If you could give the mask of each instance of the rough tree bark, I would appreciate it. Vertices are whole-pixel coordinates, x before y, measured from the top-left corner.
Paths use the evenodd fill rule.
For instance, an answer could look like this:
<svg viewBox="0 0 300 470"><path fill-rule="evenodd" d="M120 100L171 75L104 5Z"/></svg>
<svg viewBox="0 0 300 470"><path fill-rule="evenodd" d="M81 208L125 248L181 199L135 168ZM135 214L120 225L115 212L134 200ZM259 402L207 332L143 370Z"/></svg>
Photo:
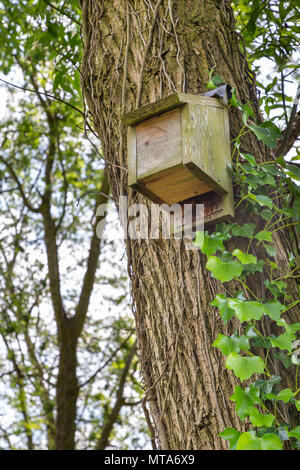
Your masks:
<svg viewBox="0 0 300 470"><path fill-rule="evenodd" d="M83 0L83 29L84 51L82 71L82 86L106 159L112 163L109 167L109 177L115 200L121 195L128 194L129 205L145 199L127 188L126 155L126 134L119 117L124 113L177 91L196 94L204 92L209 73L212 69L237 89L238 98L244 102L251 101L257 118L261 119L256 94L254 77L251 81L241 41L235 30L234 16L228 2L221 0ZM132 285L141 367L150 412L161 449L222 449L228 447L217 434L227 426L242 428L229 399L235 384L234 376L225 369L223 360L211 345L217 333L225 330L216 310L210 304L217 293L225 292L225 288L205 271L205 258L197 252L186 251L184 241L168 240L132 240L127 243L128 266ZM291 244L287 234L276 232L277 262L285 273L288 265L287 257ZM252 136L248 136L242 145L262 161L273 159L269 151ZM240 116L237 111L230 111L231 136L236 137L241 126ZM261 295L261 279L253 277L252 290ZM226 284L227 292L233 294L237 286L235 282ZM247 216L241 212L237 217L238 222L244 221ZM290 284L291 293L295 298L296 286ZM227 331L233 330L235 325L229 324Z"/></svg>

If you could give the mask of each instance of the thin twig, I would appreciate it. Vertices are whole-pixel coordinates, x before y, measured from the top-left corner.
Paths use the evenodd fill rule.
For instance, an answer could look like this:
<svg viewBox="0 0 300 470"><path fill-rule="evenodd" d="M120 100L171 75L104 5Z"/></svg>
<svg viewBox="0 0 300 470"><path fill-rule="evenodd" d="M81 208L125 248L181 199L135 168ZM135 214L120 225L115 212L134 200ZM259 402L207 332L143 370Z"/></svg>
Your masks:
<svg viewBox="0 0 300 470"><path fill-rule="evenodd" d="M67 17L73 22L80 26L81 26L81 23L74 18L69 14L63 10L62 10L58 8L47 0L44 0L45 3L52 8L57 11L61 14Z"/></svg>
<svg viewBox="0 0 300 470"><path fill-rule="evenodd" d="M281 156L279 155L284 155L289 142L289 140L294 122L295 116L296 116L297 108L300 96L300 84L299 82L297 89L291 113L284 136L281 142L279 147L276 151L275 153L276 157Z"/></svg>
<svg viewBox="0 0 300 470"><path fill-rule="evenodd" d="M28 91L33 93L42 95L60 102L70 107L78 112L83 116L84 116L84 114L80 109L64 100L58 97L46 92L36 91L36 90L25 87L19 86L17 85L2 79L0 79L0 81L6 84L7 85L23 91Z"/></svg>

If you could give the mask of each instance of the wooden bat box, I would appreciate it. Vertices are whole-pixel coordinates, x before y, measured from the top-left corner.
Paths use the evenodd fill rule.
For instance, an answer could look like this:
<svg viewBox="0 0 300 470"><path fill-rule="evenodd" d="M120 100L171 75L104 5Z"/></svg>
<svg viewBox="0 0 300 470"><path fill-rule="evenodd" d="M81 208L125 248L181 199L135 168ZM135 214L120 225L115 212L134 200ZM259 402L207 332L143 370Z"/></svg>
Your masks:
<svg viewBox="0 0 300 470"><path fill-rule="evenodd" d="M180 93L176 93L156 102L130 112L122 117L123 124L128 125L128 159L129 185L156 203L166 203L171 206L175 203L183 204L187 200L205 204L205 222L214 222L225 219L234 215L233 207L232 178L227 166L231 161L228 115L226 106L218 99L203 96Z"/></svg>

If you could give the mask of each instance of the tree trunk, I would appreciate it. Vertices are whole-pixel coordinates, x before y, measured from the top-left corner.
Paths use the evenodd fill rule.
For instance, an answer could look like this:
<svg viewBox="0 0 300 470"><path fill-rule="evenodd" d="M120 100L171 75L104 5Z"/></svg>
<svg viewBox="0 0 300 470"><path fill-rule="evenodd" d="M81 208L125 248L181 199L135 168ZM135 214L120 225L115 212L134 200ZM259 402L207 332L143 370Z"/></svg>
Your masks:
<svg viewBox="0 0 300 470"><path fill-rule="evenodd" d="M74 450L75 444L77 401L80 387L78 383L77 374L77 356L78 340L83 330L88 310L95 279L96 272L101 249L101 241L98 237L96 231L97 223L104 222L106 215L104 214L96 218L93 228L93 236L91 240L89 254L87 259L86 270L83 280L81 291L74 316L69 318L64 311L56 313L58 332L59 354L59 362L56 394L57 406L55 444L55 450ZM105 172L103 176L101 187L101 192L98 196L96 205L103 205L107 203L107 195L109 192L107 173ZM50 236L48 243L52 242L52 246L56 246L55 239ZM48 254L49 268L51 274L51 262ZM60 289L57 297L61 299ZM47 227L45 224L45 233L47 233ZM52 251L57 254L54 247ZM57 286L58 280L54 284ZM113 427L114 421L111 422ZM54 310L55 305L53 300Z"/></svg>
<svg viewBox="0 0 300 470"><path fill-rule="evenodd" d="M126 165L126 134L119 117L124 113L177 91L196 94L203 93L211 70L221 75L222 79L236 88L238 97L243 102L252 101L256 118L260 117L254 82L249 80L249 71L235 28L234 16L228 2L220 0L160 0L156 2L147 0L84 0L83 5L83 25L84 53L82 71L82 85L102 146L105 159L111 162L109 173L111 187L116 201L120 195L128 194L129 205L146 200L127 187L127 174L122 167ZM130 240L127 244L128 265L132 285L141 368L151 414L161 449L222 449L228 446L218 435L226 426L242 428L229 398L233 392L236 379L225 368L223 359L211 345L218 333L234 331L233 323L225 328L218 316L217 310L210 305L216 294L225 291L223 285L211 278L205 267L205 258L199 252L187 251L183 240ZM290 241L276 232L277 262L285 272L288 265L287 254ZM273 158L253 136L248 136L242 145L262 161ZM230 111L230 125L232 137L236 137L241 127L238 111ZM261 282L254 277L252 289L261 296ZM232 282L225 285L232 296L238 284ZM236 219L241 223L245 214Z"/></svg>
<svg viewBox="0 0 300 470"><path fill-rule="evenodd" d="M76 406L79 390L77 377L76 373L77 369L77 350L78 336L76 331L74 331L74 318L65 318L62 330L59 359L59 372L57 382L57 418L56 423L55 450L74 450L75 446L76 414L77 409Z"/></svg>

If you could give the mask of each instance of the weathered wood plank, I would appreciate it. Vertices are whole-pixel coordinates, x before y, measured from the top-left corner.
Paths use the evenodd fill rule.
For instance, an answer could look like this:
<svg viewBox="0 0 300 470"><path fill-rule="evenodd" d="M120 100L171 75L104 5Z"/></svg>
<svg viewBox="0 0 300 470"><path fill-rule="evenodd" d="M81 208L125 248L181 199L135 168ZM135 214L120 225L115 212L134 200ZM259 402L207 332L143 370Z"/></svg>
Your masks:
<svg viewBox="0 0 300 470"><path fill-rule="evenodd" d="M132 111L122 116L121 115L122 124L132 126L136 124L151 118L155 116L171 110L185 104L185 101L181 101L177 93L175 93L165 98Z"/></svg>
<svg viewBox="0 0 300 470"><path fill-rule="evenodd" d="M200 106L196 104L190 104L182 109L182 135L183 163L215 190L221 194L230 191L232 184L232 180L226 166L231 160L229 145L229 135L226 135L228 130L224 126L224 114L228 113L224 106L217 108L216 107Z"/></svg>
<svg viewBox="0 0 300 470"><path fill-rule="evenodd" d="M136 131L135 127L129 127L127 133L127 139L128 161L128 185L132 185L136 182L137 176L136 170L137 166L136 147Z"/></svg>
<svg viewBox="0 0 300 470"><path fill-rule="evenodd" d="M203 106L207 106L221 108L226 108L226 107L222 101L222 100L215 98L205 96L201 95L196 95L184 93L177 93L179 98L181 102L184 102L188 104L197 104Z"/></svg>
<svg viewBox="0 0 300 470"><path fill-rule="evenodd" d="M200 180L186 168L183 167L173 168L173 171L169 171L155 176L157 177L149 181L144 181L146 188L158 196L161 200L170 205L191 197L208 192L210 189L204 182Z"/></svg>
<svg viewBox="0 0 300 470"><path fill-rule="evenodd" d="M180 109L175 109L159 116L147 120L135 126L136 132L137 154L137 177L138 179L150 171L158 172L166 168L169 168L181 163L182 155L181 134Z"/></svg>
<svg viewBox="0 0 300 470"><path fill-rule="evenodd" d="M223 108L224 104L219 100L215 98L206 97L201 95L196 95L181 93L175 93L153 103L148 104L140 108L131 111L120 117L124 125L132 126L138 123L146 120L158 115L176 108L188 103L192 103L201 105L206 106L218 107Z"/></svg>

